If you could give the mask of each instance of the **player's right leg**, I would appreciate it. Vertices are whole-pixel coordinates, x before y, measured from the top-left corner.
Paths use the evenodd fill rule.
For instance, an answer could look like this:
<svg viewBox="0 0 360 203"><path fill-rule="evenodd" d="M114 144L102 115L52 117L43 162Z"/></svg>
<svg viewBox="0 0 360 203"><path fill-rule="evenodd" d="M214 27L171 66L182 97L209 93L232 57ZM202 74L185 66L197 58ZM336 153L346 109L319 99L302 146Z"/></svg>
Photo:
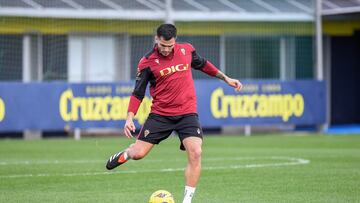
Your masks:
<svg viewBox="0 0 360 203"><path fill-rule="evenodd" d="M130 159L137 160L138 160L144 157L149 153L152 148L154 144L140 140L136 140L136 142L135 143L130 145L127 149L121 152L119 152L111 156L108 161L105 167L109 170L111 170L117 167L126 162Z"/></svg>
<svg viewBox="0 0 360 203"><path fill-rule="evenodd" d="M137 138L137 141L124 151L117 153L110 157L106 165L106 169L110 170L124 163L130 159L137 160L142 158L147 155L154 145L154 144L158 144L163 140L167 138L171 133L174 127L173 122L166 117L150 113L149 116L141 129Z"/></svg>

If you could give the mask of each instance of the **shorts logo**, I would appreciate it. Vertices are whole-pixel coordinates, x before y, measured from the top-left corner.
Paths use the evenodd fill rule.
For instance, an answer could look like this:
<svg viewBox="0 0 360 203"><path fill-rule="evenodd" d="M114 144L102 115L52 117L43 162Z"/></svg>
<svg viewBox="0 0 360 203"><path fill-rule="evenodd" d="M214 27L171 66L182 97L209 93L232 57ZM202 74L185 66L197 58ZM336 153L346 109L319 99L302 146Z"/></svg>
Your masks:
<svg viewBox="0 0 360 203"><path fill-rule="evenodd" d="M145 130L144 133L144 137L148 137L146 136L151 132L149 130Z"/></svg>
<svg viewBox="0 0 360 203"><path fill-rule="evenodd" d="M181 48L180 50L183 55L185 55L186 52L184 48Z"/></svg>
<svg viewBox="0 0 360 203"><path fill-rule="evenodd" d="M200 133L200 129L198 127L197 132L199 135Z"/></svg>
<svg viewBox="0 0 360 203"><path fill-rule="evenodd" d="M140 80L141 79L140 76L141 73L139 68L137 69L136 80Z"/></svg>

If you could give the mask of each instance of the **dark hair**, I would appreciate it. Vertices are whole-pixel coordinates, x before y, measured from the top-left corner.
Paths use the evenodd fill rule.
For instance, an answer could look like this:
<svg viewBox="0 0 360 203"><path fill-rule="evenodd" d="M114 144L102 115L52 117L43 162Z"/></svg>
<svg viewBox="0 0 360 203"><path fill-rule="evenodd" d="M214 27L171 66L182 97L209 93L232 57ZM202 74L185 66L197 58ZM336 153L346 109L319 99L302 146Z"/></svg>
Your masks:
<svg viewBox="0 0 360 203"><path fill-rule="evenodd" d="M157 35L159 38L162 37L166 40L170 40L172 38L176 38L177 33L177 29L176 28L173 24L164 24L160 25L157 29Z"/></svg>

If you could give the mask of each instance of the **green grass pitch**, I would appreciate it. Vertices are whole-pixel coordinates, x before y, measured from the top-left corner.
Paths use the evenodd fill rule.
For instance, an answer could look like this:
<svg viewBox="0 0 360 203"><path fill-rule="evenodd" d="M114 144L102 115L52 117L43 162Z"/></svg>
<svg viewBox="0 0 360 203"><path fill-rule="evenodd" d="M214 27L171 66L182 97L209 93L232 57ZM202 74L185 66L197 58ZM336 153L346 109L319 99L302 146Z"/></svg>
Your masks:
<svg viewBox="0 0 360 203"><path fill-rule="evenodd" d="M344 136L329 136L313 134L295 136L291 134L278 136L274 135L258 135L249 137L237 136L205 136L203 148L203 172L193 200L194 203L272 202L335 202L360 202L360 135ZM105 164L109 156L127 146L134 141L126 138L89 138L78 141L70 139L53 139L33 141L13 140L0 140L0 202L95 202L146 203L152 192L161 189L168 190L173 194L177 203L182 202L184 184L183 169L187 163L185 153L180 151L178 138L171 137L154 148L147 157L139 161L131 161L110 172L106 171Z"/></svg>

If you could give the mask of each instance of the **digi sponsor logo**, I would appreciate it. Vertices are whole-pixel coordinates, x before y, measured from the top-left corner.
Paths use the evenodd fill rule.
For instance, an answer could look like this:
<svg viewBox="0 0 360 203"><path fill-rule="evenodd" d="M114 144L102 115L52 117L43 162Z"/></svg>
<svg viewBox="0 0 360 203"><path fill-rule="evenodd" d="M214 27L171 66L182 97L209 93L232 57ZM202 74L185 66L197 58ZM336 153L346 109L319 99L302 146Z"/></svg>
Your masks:
<svg viewBox="0 0 360 203"><path fill-rule="evenodd" d="M5 115L5 103L2 99L1 97L0 100L0 122L4 119Z"/></svg>
<svg viewBox="0 0 360 203"><path fill-rule="evenodd" d="M160 69L160 75L163 76L164 76L177 72L185 71L189 69L189 64L180 64L176 65L162 69L161 71Z"/></svg>

